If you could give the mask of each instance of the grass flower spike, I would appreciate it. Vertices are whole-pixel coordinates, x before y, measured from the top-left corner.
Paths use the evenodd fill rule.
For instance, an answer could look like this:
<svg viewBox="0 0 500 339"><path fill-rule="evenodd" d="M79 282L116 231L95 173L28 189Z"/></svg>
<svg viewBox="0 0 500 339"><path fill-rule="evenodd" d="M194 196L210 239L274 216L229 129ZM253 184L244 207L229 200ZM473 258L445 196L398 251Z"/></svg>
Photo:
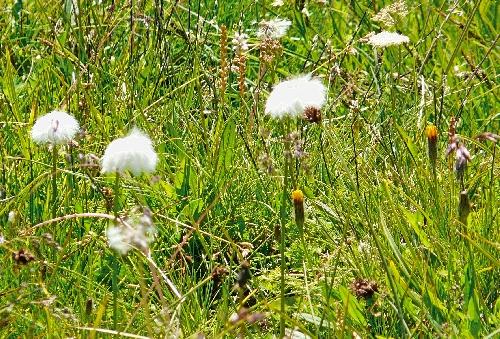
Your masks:
<svg viewBox="0 0 500 339"><path fill-rule="evenodd" d="M61 111L55 110L38 118L32 128L31 133L32 139L39 144L51 144L53 145L66 144L72 140L80 129L78 121L73 116Z"/></svg>
<svg viewBox="0 0 500 339"><path fill-rule="evenodd" d="M265 112L275 118L282 118L286 116L297 117L302 117L307 108L311 109L320 110L326 100L326 88L319 79L313 78L310 74L284 81L275 86L268 98L265 108Z"/></svg>
<svg viewBox="0 0 500 339"><path fill-rule="evenodd" d="M155 170L158 159L157 155L153 148L151 139L135 127L128 136L116 139L109 144L105 151L102 161L102 173L111 173L115 172L122 173L129 170L133 175L139 175L142 173L150 173Z"/></svg>
<svg viewBox="0 0 500 339"><path fill-rule="evenodd" d="M367 43L377 48L383 48L395 45L399 45L405 43L409 43L410 41L408 37L394 32L383 31L379 33L369 36Z"/></svg>

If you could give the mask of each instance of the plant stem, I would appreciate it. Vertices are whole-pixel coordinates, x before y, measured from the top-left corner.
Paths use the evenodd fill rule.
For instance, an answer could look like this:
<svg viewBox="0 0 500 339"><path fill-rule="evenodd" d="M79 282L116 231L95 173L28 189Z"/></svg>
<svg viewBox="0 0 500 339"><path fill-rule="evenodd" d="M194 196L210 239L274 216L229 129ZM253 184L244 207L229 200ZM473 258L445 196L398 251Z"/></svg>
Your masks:
<svg viewBox="0 0 500 339"><path fill-rule="evenodd" d="M52 218L55 218L57 213L57 184L56 180L57 176L57 158L58 150L56 145L54 145L52 151Z"/></svg>
<svg viewBox="0 0 500 339"><path fill-rule="evenodd" d="M112 274L112 281L113 303L113 325L116 330L117 324L118 302L118 281L119 265L117 258L113 254L111 258ZM120 181L120 175L117 171L114 186L114 194L113 205L114 215L117 220L118 218L119 207Z"/></svg>
<svg viewBox="0 0 500 339"><path fill-rule="evenodd" d="M283 190L282 201L280 209L281 228L280 233L280 259L281 263L280 268L281 277L280 282L280 297L281 301L280 316L280 338L283 338L285 334L285 263L285 231L287 220L287 208L286 208L289 197L288 181L290 161L290 142L288 137L290 129L290 121L287 119L285 123L284 146L285 151L284 154L285 160L284 167Z"/></svg>

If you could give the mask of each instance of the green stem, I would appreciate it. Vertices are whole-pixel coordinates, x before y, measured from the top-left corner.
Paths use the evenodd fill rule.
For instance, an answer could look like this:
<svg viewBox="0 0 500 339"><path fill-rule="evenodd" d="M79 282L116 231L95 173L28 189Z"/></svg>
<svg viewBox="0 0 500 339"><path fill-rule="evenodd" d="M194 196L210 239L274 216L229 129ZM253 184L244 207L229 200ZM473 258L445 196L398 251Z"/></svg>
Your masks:
<svg viewBox="0 0 500 339"><path fill-rule="evenodd" d="M55 218L57 213L57 184L56 180L57 176L57 160L58 150L56 145L54 145L52 151L52 218Z"/></svg>
<svg viewBox="0 0 500 339"><path fill-rule="evenodd" d="M283 190L282 201L280 209L281 228L280 237L280 271L281 275L280 282L280 297L281 301L280 324L280 338L285 337L285 268L286 264L285 259L285 229L287 221L287 203L289 199L288 179L289 175L290 157L290 142L288 136L290 132L290 123L287 117L285 124L284 144L285 146L285 160L284 169Z"/></svg>
<svg viewBox="0 0 500 339"><path fill-rule="evenodd" d="M117 327L118 300L118 282L119 264L117 258L113 254L111 258L112 274L112 281L113 303L113 323L115 330ZM120 181L120 175L117 171L114 186L114 197L113 202L114 208L113 206L114 214L115 218L118 218L119 209Z"/></svg>

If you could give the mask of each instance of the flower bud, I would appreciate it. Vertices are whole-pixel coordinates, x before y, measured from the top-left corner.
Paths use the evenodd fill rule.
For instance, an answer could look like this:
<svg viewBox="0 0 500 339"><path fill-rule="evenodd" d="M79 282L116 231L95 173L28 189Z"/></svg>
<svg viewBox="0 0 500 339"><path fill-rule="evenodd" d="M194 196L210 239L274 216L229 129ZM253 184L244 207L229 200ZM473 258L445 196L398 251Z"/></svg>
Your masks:
<svg viewBox="0 0 500 339"><path fill-rule="evenodd" d="M433 171L435 171L437 158L437 144L438 132L436 126L435 126L431 124L427 126L426 131L428 146L428 154L429 158Z"/></svg>
<svg viewBox="0 0 500 339"><path fill-rule="evenodd" d="M297 189L292 192L292 198L294 205L295 215L295 219L298 226L301 230L302 230L304 223L304 195L302 191L299 189Z"/></svg>

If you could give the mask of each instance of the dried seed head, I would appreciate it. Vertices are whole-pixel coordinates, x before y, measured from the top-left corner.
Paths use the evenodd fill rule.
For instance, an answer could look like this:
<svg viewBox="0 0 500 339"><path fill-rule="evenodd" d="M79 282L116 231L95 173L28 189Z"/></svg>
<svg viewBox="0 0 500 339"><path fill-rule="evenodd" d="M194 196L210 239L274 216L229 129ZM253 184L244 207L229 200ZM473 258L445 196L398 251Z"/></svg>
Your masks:
<svg viewBox="0 0 500 339"><path fill-rule="evenodd" d="M223 279L229 272L226 267L220 266L216 266L212 272L212 278L215 283L222 281Z"/></svg>
<svg viewBox="0 0 500 339"><path fill-rule="evenodd" d="M320 123L322 119L321 111L319 108L311 106L307 107L306 107L304 111L304 118L308 121L312 123Z"/></svg>
<svg viewBox="0 0 500 339"><path fill-rule="evenodd" d="M275 57L279 57L282 53L283 50L282 45L280 41L276 39L266 38L265 38L259 43L260 57L261 61L266 64L270 64L274 59Z"/></svg>
<svg viewBox="0 0 500 339"><path fill-rule="evenodd" d="M496 134L489 132L485 132L476 136L475 138L480 141L491 141L495 143L500 140L500 136Z"/></svg>
<svg viewBox="0 0 500 339"><path fill-rule="evenodd" d="M466 147L462 144L461 144L457 147L455 155L456 160L455 165L455 170L459 179L462 179L463 177L464 172L467 166L467 164L471 159L470 153L469 152Z"/></svg>
<svg viewBox="0 0 500 339"><path fill-rule="evenodd" d="M351 283L350 287L353 292L358 298L362 298L367 299L371 298L375 292L378 292L378 286L376 282L370 281L365 279L357 278Z"/></svg>
<svg viewBox="0 0 500 339"><path fill-rule="evenodd" d="M240 266L240 270L237 277L237 286L240 288L244 288L246 284L250 279L251 278L250 269L250 263L246 260L244 260Z"/></svg>
<svg viewBox="0 0 500 339"><path fill-rule="evenodd" d="M228 50L227 46L228 40L227 29L225 25L221 25L220 52L220 94L222 98L224 95L226 90L229 73L228 54Z"/></svg>
<svg viewBox="0 0 500 339"><path fill-rule="evenodd" d="M15 262L15 264L20 264L25 265L34 260L35 260L34 256L30 253L27 251L23 249L21 249L18 251L13 253L13 258Z"/></svg>

